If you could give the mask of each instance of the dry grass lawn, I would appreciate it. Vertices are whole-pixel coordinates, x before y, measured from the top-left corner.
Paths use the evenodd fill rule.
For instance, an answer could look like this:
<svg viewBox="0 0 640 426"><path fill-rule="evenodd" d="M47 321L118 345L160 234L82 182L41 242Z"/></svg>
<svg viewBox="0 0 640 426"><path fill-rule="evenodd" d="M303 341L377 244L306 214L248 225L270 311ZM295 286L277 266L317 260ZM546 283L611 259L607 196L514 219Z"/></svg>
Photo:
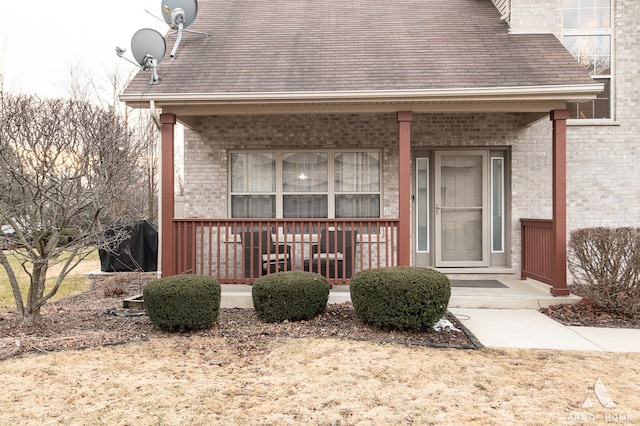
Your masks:
<svg viewBox="0 0 640 426"><path fill-rule="evenodd" d="M57 300L61 298L87 290L89 286L89 279L83 274L96 270L100 270L101 265L97 249L88 258L84 260L66 276L60 288L52 300ZM7 274L4 268L0 267L0 309L11 309L15 308L15 303ZM29 277L22 268L18 260L13 253L9 251L4 251L11 265L20 285L23 298L26 299L29 283ZM62 261L50 267L47 273L47 290L54 285L62 268L63 264Z"/></svg>
<svg viewBox="0 0 640 426"><path fill-rule="evenodd" d="M623 354L529 350L474 350L436 349L328 339L284 339L274 341L268 354L242 357L227 351L226 346L216 340L179 335L135 344L36 355L1 361L0 424L147 425L410 425L448 424L506 425L592 424L632 424L640 422L640 354ZM598 403L593 387L598 376L602 379L617 407L605 408ZM587 396L594 402L593 408L580 408Z"/></svg>

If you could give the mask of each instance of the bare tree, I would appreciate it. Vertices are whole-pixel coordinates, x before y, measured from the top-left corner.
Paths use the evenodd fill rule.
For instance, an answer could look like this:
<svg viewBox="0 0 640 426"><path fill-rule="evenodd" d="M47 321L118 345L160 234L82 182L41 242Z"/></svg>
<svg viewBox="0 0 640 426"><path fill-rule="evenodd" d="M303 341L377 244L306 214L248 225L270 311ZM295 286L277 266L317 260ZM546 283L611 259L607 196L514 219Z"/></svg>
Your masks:
<svg viewBox="0 0 640 426"><path fill-rule="evenodd" d="M0 221L10 225L16 233L9 243L30 278L30 283L26 300L22 295L14 273L4 253L0 250L0 262L7 272L18 311L26 324L36 324L40 318L40 309L57 291L65 276L96 247L106 247L114 242L106 240L108 223L130 216L126 201L136 178L135 170L140 148L131 135L125 120L109 108L98 107L80 99L41 99L35 96L9 95L0 91ZM45 291L45 282L49 266L62 262L62 269L54 285ZM115 239L124 237L116 233Z"/></svg>
<svg viewBox="0 0 640 426"><path fill-rule="evenodd" d="M158 146L159 136L159 129L152 119L148 110L140 109L133 110L119 101L118 96L134 76L133 72L124 72L117 67L107 73L107 78L96 79L82 72L82 68L70 67L69 72L68 93L70 98L92 100L105 109L113 109L116 115L126 121L132 140L139 152L135 166L130 173L136 176L134 180L138 184L128 189L128 196L123 198L123 208L139 219L145 219L154 224L158 224L159 158Z"/></svg>
<svg viewBox="0 0 640 426"><path fill-rule="evenodd" d="M158 139L159 137L157 128L149 117L148 114L140 114L132 124L131 117L127 117L132 131L132 136L137 142L140 154L137 160L136 167L136 172L139 176L137 180L139 183L134 194L132 193L130 199L131 203L130 210L140 212L142 218L146 219L150 222L157 225L158 221L158 194L159 186L158 182L159 166Z"/></svg>

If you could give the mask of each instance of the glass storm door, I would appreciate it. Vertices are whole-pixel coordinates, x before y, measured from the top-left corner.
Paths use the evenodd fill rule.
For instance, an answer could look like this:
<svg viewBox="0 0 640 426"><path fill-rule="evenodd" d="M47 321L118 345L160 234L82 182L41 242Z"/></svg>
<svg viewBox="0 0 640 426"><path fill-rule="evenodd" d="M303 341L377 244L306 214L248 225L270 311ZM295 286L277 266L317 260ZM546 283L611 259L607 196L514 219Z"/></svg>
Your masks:
<svg viewBox="0 0 640 426"><path fill-rule="evenodd" d="M435 206L434 231L435 265L439 267L459 267L488 266L489 258L487 215L487 151L457 151L453 152L435 152L434 201Z"/></svg>

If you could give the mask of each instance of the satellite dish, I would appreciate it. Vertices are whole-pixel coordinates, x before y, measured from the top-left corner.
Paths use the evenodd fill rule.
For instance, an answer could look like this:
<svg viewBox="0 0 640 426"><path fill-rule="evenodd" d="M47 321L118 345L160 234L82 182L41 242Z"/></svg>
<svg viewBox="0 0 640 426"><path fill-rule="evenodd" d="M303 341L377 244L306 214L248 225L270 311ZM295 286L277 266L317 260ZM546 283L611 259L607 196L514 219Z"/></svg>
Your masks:
<svg viewBox="0 0 640 426"><path fill-rule="evenodd" d="M191 25L194 21L197 15L198 6L197 5L197 0L162 0L162 14L165 21L173 30L178 30L181 23L183 29Z"/></svg>
<svg viewBox="0 0 640 426"><path fill-rule="evenodd" d="M161 8L163 17L166 23L173 29L178 31L178 36L174 46L170 55L170 59L174 59L178 47L182 38L183 30L185 29L193 23L197 15L197 0L163 0Z"/></svg>
<svg viewBox="0 0 640 426"><path fill-rule="evenodd" d="M133 36L131 42L132 53L139 66L144 70L152 69L152 77L148 84L160 84L160 79L157 73L157 66L163 61L166 51L166 43L164 38L160 33L153 29L145 28L137 31Z"/></svg>

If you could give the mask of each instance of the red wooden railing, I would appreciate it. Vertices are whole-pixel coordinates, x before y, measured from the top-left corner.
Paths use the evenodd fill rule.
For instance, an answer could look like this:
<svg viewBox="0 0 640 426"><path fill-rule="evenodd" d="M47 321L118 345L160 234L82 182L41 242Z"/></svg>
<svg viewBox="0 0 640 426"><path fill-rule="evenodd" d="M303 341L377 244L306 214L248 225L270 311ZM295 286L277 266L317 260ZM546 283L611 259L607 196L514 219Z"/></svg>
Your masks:
<svg viewBox="0 0 640 426"><path fill-rule="evenodd" d="M522 235L521 237L522 245L521 261L522 265L521 270L521 279L531 278L550 285L554 285L553 268L553 256L554 250L553 241L553 221L546 219L520 219Z"/></svg>
<svg viewBox="0 0 640 426"><path fill-rule="evenodd" d="M365 269L397 265L397 237L398 219L294 219L174 219L174 270L176 274L189 273L213 276L222 284L252 284L260 275L287 270L303 270L321 273L332 284L348 284L353 273Z"/></svg>

